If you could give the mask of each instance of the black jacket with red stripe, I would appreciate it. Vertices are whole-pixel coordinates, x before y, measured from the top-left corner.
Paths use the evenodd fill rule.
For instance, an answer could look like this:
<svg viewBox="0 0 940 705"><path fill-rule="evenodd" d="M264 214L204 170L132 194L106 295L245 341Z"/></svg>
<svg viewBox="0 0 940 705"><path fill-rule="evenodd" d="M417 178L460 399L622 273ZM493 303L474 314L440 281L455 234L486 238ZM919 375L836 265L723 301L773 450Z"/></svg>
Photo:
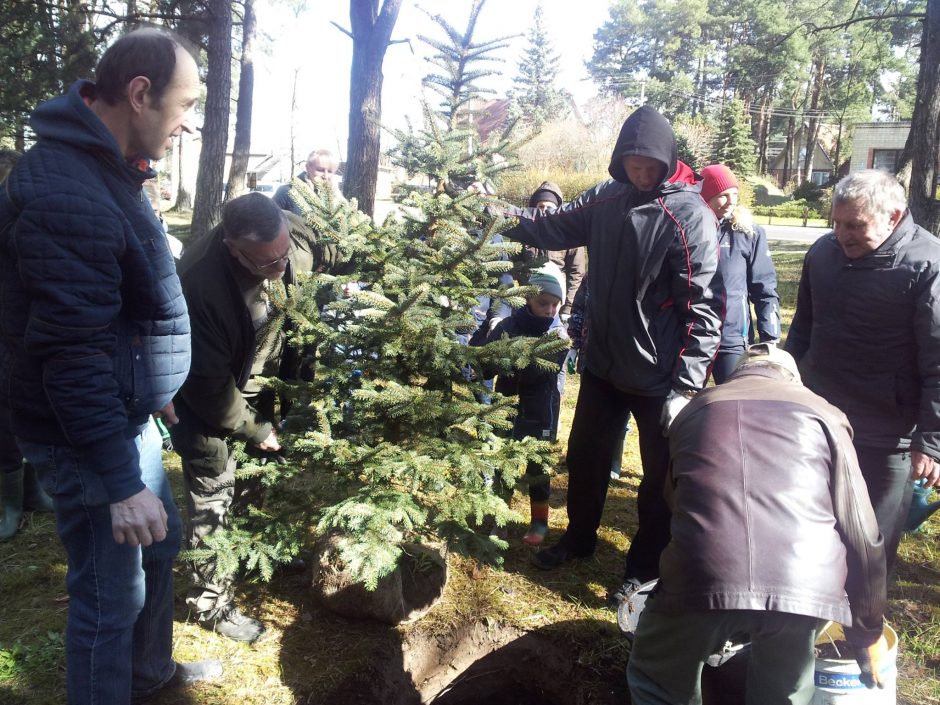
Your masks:
<svg viewBox="0 0 940 705"><path fill-rule="evenodd" d="M623 125L608 169L614 178L595 186L553 212L541 214L535 209L510 209L506 212L519 218L518 224L503 234L513 239L547 250L561 250L587 245L589 263L587 276L591 294L588 307L591 342L585 367L624 392L648 396L666 395L670 389L697 390L704 386L719 343L724 304L724 291L717 271L718 255L717 220L702 198L692 170L677 159L674 133L666 120L653 109L643 107L634 112ZM642 192L629 181L622 165L622 158L631 155L651 157L665 164L667 177L654 191Z"/></svg>

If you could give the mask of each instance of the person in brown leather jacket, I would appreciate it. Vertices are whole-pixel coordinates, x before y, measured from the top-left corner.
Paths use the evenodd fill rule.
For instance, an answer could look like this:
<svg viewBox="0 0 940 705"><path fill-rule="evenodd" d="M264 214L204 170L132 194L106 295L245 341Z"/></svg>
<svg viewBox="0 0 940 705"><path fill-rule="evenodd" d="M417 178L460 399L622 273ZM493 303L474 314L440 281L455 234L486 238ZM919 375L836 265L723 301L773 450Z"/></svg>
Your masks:
<svg viewBox="0 0 940 705"><path fill-rule="evenodd" d="M748 633L751 643L747 684L760 684L760 693L748 692L747 703L809 703L813 696L814 640L822 620L844 624L867 686L880 685L879 660L884 657L883 614L886 599L884 547L852 444L851 429L844 414L802 385L793 357L770 344L751 346L725 384L703 391L679 413L670 430L671 461L665 491L672 513L670 542L661 555L659 582L641 614L628 667L628 679L633 705L701 702L700 680L703 663L733 637Z"/></svg>

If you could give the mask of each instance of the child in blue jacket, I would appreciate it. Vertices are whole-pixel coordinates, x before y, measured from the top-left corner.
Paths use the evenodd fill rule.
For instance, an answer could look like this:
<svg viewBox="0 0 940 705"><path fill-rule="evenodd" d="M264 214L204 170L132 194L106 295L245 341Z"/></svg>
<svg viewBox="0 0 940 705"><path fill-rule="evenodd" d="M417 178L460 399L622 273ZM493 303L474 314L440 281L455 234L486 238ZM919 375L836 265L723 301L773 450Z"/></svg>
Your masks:
<svg viewBox="0 0 940 705"><path fill-rule="evenodd" d="M512 433L513 440L530 437L555 442L557 435L561 394L564 384L563 364L566 354L565 349L557 353L558 371L545 371L533 365L517 370L512 375L499 375L494 390L505 395L518 395L519 400ZM486 336L483 344L500 339L503 335L538 337L550 331L564 339L568 337L558 315L565 298L564 277L558 266L550 262L532 272L527 283L540 289L539 294L527 297L526 305L498 323ZM535 546L541 544L547 532L548 524L550 485L549 476L541 465L529 462L526 472L529 483L531 515L530 526L523 539L527 544Z"/></svg>

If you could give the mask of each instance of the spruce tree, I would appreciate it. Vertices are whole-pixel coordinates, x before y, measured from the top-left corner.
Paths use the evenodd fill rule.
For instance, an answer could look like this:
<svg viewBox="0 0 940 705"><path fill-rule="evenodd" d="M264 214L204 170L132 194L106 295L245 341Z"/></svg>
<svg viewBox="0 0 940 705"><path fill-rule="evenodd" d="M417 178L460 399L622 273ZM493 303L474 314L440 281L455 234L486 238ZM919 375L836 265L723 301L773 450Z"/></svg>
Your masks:
<svg viewBox="0 0 940 705"><path fill-rule="evenodd" d="M439 15L428 15L443 31L447 38L441 39L419 35L419 39L436 51L428 61L439 70L424 77L424 85L442 97L441 110L446 119L448 129L456 129L461 115L472 101L495 91L480 86L479 80L501 73L490 64L503 61L492 55L493 52L508 47L508 41L506 37L480 42L473 42L473 35L479 15L486 0L474 0L466 29L462 32L451 25Z"/></svg>
<svg viewBox="0 0 940 705"><path fill-rule="evenodd" d="M509 258L520 246L498 239L495 224L483 214L489 197L467 185L491 180L514 162L501 155L511 151L508 133L468 154L465 129L457 129L448 111L436 112L426 105L423 129L398 132L394 160L414 174L423 174L434 187L411 190L402 203L402 216L377 225L329 188L295 187L292 192L317 243L297 242L295 247L312 250L328 241L341 265L333 271L300 276L297 286L272 288L270 298L280 313L273 325L286 324L290 344L305 355L305 372L298 381L265 380L289 405L281 436L287 450L287 465L274 465L244 456L240 476L256 476L269 486L269 501L210 540L223 572L232 572L243 562L269 577L273 563L297 552L312 534L335 537L336 562L370 588L396 567L404 543L445 544L452 550L498 562L505 545L490 529L520 519L505 502L530 460L551 467L555 453L549 442L508 439L517 400L491 392L484 384L484 374L505 373L531 365L558 369L550 359L568 344L556 337L503 339L478 347L461 342L478 327L472 311L484 296L521 306L531 287L498 287L498 276L512 268ZM473 35L453 34L455 43Z"/></svg>
<svg viewBox="0 0 940 705"><path fill-rule="evenodd" d="M567 115L570 96L567 92L556 87L560 58L553 47L544 24L542 3L539 3L534 14L533 23L526 36L527 46L524 54L518 65L518 72L515 81L516 88L511 93L512 103L512 114L519 117L524 124L537 129L550 120L562 118Z"/></svg>
<svg viewBox="0 0 940 705"><path fill-rule="evenodd" d="M712 155L712 162L726 164L739 178L753 174L756 160L756 146L751 136L750 123L743 102L737 98L723 105L718 117L718 127Z"/></svg>

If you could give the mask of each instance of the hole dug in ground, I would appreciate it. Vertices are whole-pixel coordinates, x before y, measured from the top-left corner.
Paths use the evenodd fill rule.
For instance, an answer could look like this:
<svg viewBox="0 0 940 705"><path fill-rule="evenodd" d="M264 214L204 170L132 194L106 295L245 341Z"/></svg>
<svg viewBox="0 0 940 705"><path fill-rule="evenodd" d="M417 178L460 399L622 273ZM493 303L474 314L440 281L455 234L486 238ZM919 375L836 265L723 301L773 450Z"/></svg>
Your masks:
<svg viewBox="0 0 940 705"><path fill-rule="evenodd" d="M614 624L585 620L559 623L527 633L513 628L476 623L460 626L445 634L427 635L416 629L405 637L399 654L375 655L370 673L361 672L356 679L330 695L330 702L359 703L372 702L387 705L499 705L620 705L629 702L624 675L626 655L619 632Z"/></svg>

